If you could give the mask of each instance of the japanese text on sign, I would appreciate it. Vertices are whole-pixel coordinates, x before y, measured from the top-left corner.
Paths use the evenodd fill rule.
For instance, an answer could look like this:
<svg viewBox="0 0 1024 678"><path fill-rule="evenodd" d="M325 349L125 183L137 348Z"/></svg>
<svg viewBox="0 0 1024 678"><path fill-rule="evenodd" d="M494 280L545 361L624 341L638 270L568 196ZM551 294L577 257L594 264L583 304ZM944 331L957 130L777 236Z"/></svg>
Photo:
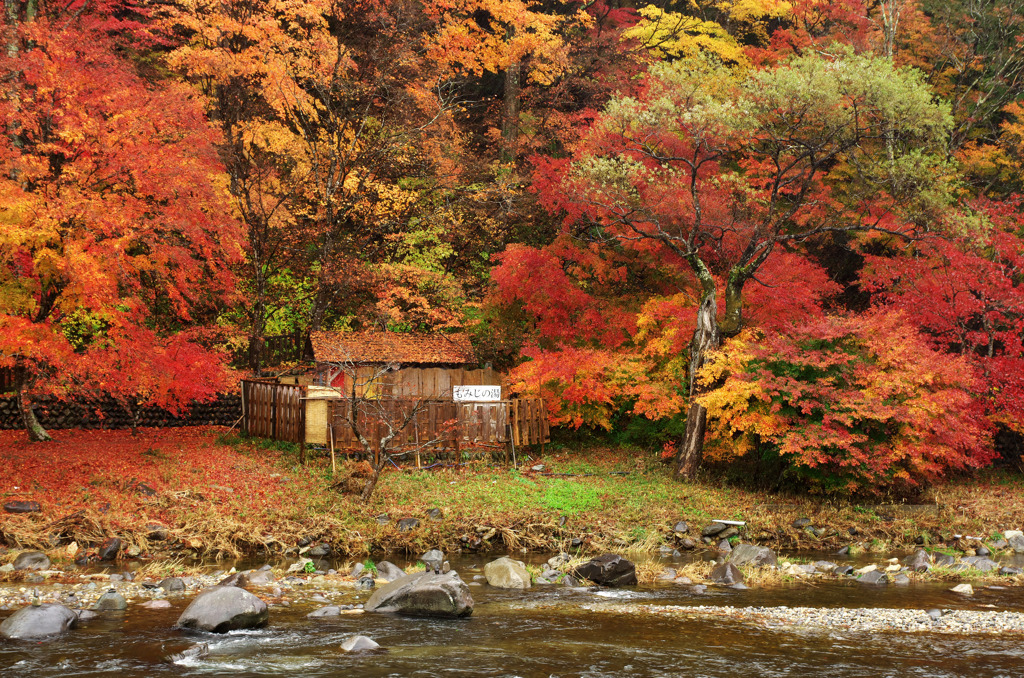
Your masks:
<svg viewBox="0 0 1024 678"><path fill-rule="evenodd" d="M500 401L501 397L501 386L489 386L471 385L469 386L453 386L453 401L482 401L489 402Z"/></svg>

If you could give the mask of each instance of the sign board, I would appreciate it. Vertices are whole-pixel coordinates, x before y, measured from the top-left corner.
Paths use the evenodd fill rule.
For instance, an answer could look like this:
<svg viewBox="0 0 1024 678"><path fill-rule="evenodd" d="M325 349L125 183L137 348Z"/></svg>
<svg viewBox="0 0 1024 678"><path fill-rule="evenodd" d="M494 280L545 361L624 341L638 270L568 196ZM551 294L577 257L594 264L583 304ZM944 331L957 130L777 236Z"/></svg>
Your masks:
<svg viewBox="0 0 1024 678"><path fill-rule="evenodd" d="M453 400L457 402L496 402L501 400L501 386L496 386L469 385L467 386L453 386Z"/></svg>

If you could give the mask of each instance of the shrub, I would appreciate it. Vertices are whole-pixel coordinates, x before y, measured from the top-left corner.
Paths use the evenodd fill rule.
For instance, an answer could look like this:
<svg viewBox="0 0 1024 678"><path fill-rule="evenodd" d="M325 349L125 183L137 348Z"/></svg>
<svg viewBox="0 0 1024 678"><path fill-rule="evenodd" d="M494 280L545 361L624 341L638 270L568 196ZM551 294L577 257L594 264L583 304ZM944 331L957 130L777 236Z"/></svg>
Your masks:
<svg viewBox="0 0 1024 678"><path fill-rule="evenodd" d="M757 450L762 455L781 458L790 473L820 491L845 494L909 491L952 470L983 466L993 458L988 425L972 396L975 384L968 361L932 350L925 338L896 314L879 312L855 318L821 318L780 334L743 333L718 352L700 374L703 385L715 387L700 398L709 415L708 458L726 460Z"/></svg>

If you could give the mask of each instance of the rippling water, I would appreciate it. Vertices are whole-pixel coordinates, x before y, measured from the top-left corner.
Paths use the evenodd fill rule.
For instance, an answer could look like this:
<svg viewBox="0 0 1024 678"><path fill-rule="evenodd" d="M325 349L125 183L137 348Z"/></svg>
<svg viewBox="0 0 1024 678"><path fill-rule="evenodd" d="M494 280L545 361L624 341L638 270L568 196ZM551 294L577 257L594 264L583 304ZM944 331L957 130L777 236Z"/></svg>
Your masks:
<svg viewBox="0 0 1024 678"><path fill-rule="evenodd" d="M0 675L5 677L84 676L370 676L500 676L504 677L705 676L1024 676L1024 649L1020 635L968 637L931 634L859 634L842 631L770 630L724 619L692 620L594 613L581 609L581 605L615 605L619 603L758 605L1002 609L1024 611L1024 590L980 590L972 599L955 595L939 584L872 588L849 582L824 581L816 584L741 591L712 589L701 597L674 586L650 586L627 591L577 592L559 587L537 587L525 593L472 587L477 604L472 618L457 620L430 620L371 614L310 619L304 616L319 605L297 601L291 608L271 607L271 624L265 629L221 635L184 634L170 629L189 599L177 599L170 610L146 610L133 606L125 613L108 613L61 638L41 643L0 642ZM377 655L346 655L338 646L355 632L370 636L387 650ZM166 665L161 659L199 640L210 644L209 658ZM470 579L469 561L457 566Z"/></svg>

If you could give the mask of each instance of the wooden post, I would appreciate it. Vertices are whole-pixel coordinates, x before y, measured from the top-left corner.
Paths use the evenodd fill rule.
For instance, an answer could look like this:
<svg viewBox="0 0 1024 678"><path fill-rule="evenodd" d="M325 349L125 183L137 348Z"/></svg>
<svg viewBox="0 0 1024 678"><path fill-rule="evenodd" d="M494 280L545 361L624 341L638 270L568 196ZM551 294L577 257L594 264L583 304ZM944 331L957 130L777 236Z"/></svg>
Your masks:
<svg viewBox="0 0 1024 678"><path fill-rule="evenodd" d="M333 423L329 423L328 425L330 444L330 450L332 470L332 476L336 475L336 466L335 445L333 427Z"/></svg>
<svg viewBox="0 0 1024 678"><path fill-rule="evenodd" d="M308 392L307 387L299 387L296 391L296 400L298 407L298 413L297 432L300 442L300 464L306 466L306 407Z"/></svg>

